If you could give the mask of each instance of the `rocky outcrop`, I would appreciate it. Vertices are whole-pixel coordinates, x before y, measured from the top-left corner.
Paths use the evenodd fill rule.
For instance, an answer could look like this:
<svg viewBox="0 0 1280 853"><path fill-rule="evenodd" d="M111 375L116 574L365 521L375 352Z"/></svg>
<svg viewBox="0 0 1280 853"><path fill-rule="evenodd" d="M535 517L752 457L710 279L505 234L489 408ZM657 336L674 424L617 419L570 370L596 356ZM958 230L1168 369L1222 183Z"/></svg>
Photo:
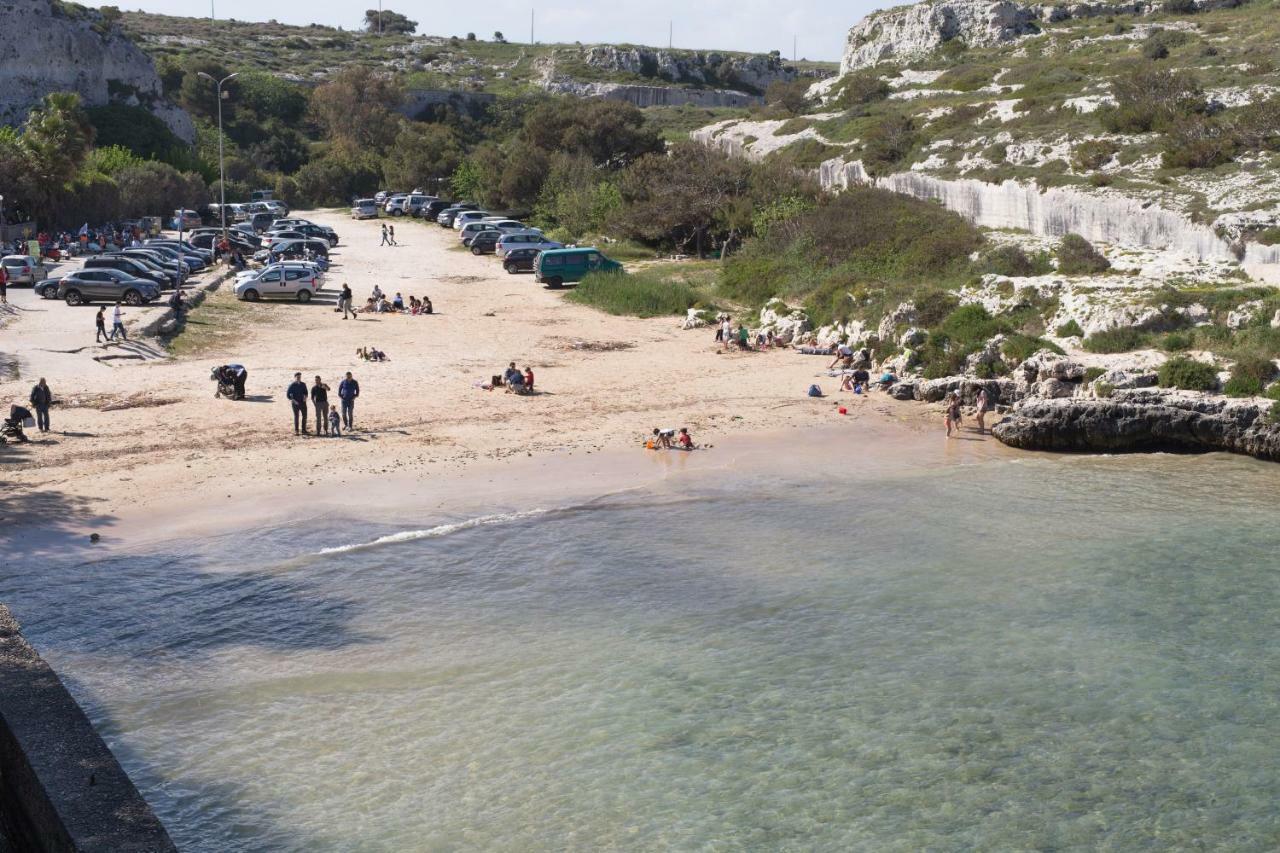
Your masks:
<svg viewBox="0 0 1280 853"><path fill-rule="evenodd" d="M1116 391L1110 399L1075 398L1051 400L1030 398L1017 405L1011 414L993 427L993 435L1007 445L1023 449L1071 452L1228 451L1280 462L1280 424L1271 422L1268 413L1272 404L1269 400L1236 400L1187 392L1146 389Z"/></svg>
<svg viewBox="0 0 1280 853"><path fill-rule="evenodd" d="M919 4L875 13L863 19L848 32L841 68L841 74L889 60L904 61L929 55L946 42L958 39L970 47L990 46L1039 32L1037 9L1004 0L943 0L934 2L925 1Z"/></svg>
<svg viewBox="0 0 1280 853"><path fill-rule="evenodd" d="M771 83L788 82L800 78L816 78L820 72L799 69L783 61L777 54L761 55L735 55L712 52L675 51L627 46L595 45L582 48L578 56L568 56L593 68L611 72L630 74L653 80L657 84L664 82L722 89L740 90L750 94L762 94Z"/></svg>
<svg viewBox="0 0 1280 853"><path fill-rule="evenodd" d="M162 86L151 61L135 44L106 22L100 12L75 5L39 0L3 0L0 30L0 123L17 124L50 92L78 92L86 106L99 106L114 102L144 107L160 118L181 140L194 142L195 130L189 115L163 98Z"/></svg>
<svg viewBox="0 0 1280 853"><path fill-rule="evenodd" d="M700 107L729 107L742 108L763 104L764 97L731 90L710 90L687 88L675 86L652 86L612 83L586 83L564 79L543 82L543 88L551 92L587 98L598 98L625 101L640 107L692 105Z"/></svg>

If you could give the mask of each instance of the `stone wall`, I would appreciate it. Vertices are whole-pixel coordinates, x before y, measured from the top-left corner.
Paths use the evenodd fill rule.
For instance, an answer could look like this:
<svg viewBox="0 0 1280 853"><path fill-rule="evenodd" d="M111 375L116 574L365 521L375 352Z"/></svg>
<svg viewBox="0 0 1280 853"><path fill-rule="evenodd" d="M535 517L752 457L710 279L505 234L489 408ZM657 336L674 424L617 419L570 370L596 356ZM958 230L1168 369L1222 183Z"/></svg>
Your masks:
<svg viewBox="0 0 1280 853"><path fill-rule="evenodd" d="M7 608L0 604L0 833L14 850L39 853L177 853L168 834L55 673L21 635L18 624Z"/></svg>
<svg viewBox="0 0 1280 853"><path fill-rule="evenodd" d="M588 98L599 98L625 101L640 107L691 105L707 108L722 107L744 108L764 104L763 96L752 95L732 90L712 89L694 89L672 86L652 86L610 83L586 83L564 80L559 80L544 86L548 91Z"/></svg>

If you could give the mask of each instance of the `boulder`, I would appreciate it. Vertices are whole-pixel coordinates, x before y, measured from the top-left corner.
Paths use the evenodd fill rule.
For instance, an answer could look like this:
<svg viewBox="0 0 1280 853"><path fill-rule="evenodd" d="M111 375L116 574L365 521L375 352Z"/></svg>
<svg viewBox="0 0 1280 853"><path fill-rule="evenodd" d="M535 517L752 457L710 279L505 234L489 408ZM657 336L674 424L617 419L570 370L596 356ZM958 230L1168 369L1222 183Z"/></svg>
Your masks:
<svg viewBox="0 0 1280 853"><path fill-rule="evenodd" d="M1115 368L1108 371L1097 378L1094 383L1095 387L1100 384L1104 384L1116 389L1124 389L1154 387L1158 381L1158 374L1154 371L1130 370Z"/></svg>
<svg viewBox="0 0 1280 853"><path fill-rule="evenodd" d="M880 340L889 340L893 339L898 325L915 323L917 319L917 312L913 302L904 302L888 313L882 318L877 328L876 335Z"/></svg>
<svg viewBox="0 0 1280 853"><path fill-rule="evenodd" d="M1252 300L1242 304L1228 313L1226 320L1227 327L1234 330L1242 328L1250 324L1257 316L1263 305L1262 300Z"/></svg>
<svg viewBox="0 0 1280 853"><path fill-rule="evenodd" d="M888 392L894 399L901 400L912 400L916 399L917 382L903 380L896 383L889 388Z"/></svg>
<svg viewBox="0 0 1280 853"><path fill-rule="evenodd" d="M1005 0L941 0L941 2L924 3L873 13L862 20L849 31L841 66L842 74L889 60L903 62L929 55L946 41L957 40L970 47L988 47L1039 31L1037 9Z"/></svg>
<svg viewBox="0 0 1280 853"><path fill-rule="evenodd" d="M902 334L899 339L899 346L905 349L912 348L916 348L923 344L929 335L925 330L915 327L911 327Z"/></svg>
<svg viewBox="0 0 1280 853"><path fill-rule="evenodd" d="M1038 378L1042 380L1052 379L1070 382L1077 382L1083 379L1086 371L1085 365L1060 356L1052 359L1045 358L1039 363Z"/></svg>
<svg viewBox="0 0 1280 853"><path fill-rule="evenodd" d="M1050 377L1042 380L1032 385L1027 396L1049 399L1056 399L1074 396L1081 387L1078 383Z"/></svg>
<svg viewBox="0 0 1280 853"><path fill-rule="evenodd" d="M1013 402L1016 392L1013 382L1007 379L980 379L964 376L952 376L936 379L923 381L915 385L915 399L924 402L940 402L953 392L960 394L962 402L971 406L975 401L979 392L985 389L992 404Z"/></svg>
<svg viewBox="0 0 1280 853"><path fill-rule="evenodd" d="M706 321L702 318L700 309L694 308L687 309L687 315L682 324L682 329L689 330L703 327L707 325Z"/></svg>
<svg viewBox="0 0 1280 853"><path fill-rule="evenodd" d="M798 308L792 308L780 300L775 299L766 304L760 311L759 325L761 329L772 329L777 337L785 343L799 340L812 326L806 313Z"/></svg>

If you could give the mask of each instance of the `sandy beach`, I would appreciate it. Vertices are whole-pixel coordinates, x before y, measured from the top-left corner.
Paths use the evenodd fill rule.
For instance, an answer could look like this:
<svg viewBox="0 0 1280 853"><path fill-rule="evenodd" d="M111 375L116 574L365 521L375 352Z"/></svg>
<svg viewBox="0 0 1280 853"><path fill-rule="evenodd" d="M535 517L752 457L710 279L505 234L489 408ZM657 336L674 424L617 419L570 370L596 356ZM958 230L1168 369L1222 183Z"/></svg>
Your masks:
<svg viewBox="0 0 1280 853"><path fill-rule="evenodd" d="M808 428L826 425L853 432L875 422L923 432L928 410L878 395L837 394L837 379L818 377L828 360L781 350L747 354L720 350L710 329L682 331L678 320L615 317L571 303L524 275L507 275L493 256L475 257L459 248L455 232L409 220L398 222L399 247L379 247L379 221L352 221L338 212L303 211L298 214L337 229L341 237L323 292L312 304L238 302L225 285L194 311L170 352L153 338L106 346L93 344L93 308L72 308L13 287L2 331L11 368L0 388L6 402L24 402L37 377L46 377L55 395L50 434L31 433L31 444L0 447L8 490L3 500L6 535L23 548L82 540L96 530L106 542L123 534L159 536L187 527L321 507L388 506L427 483L438 501L459 475L483 470L498 494L508 494L519 481L570 491L595 479L619 489L662 474L672 460L639 449L642 436L655 426L688 426L699 443L713 445L677 464L722 465L726 439L756 435L766 446L815 441ZM285 389L297 370L310 385L318 373L333 389L347 370L361 385L354 432L339 439L294 436ZM432 316L366 315L345 322L333 308L343 281L350 284L360 305L376 283L388 294L430 296L437 312ZM528 398L476 387L511 362L534 369L539 393ZM249 368L247 401L214 400L210 367L235 361ZM375 346L390 356L386 363L363 362L355 353L360 346ZM153 307L129 317L132 330L160 311ZM812 381L822 385L828 398L811 400L803 393ZM836 404L848 406L849 416L836 415Z"/></svg>

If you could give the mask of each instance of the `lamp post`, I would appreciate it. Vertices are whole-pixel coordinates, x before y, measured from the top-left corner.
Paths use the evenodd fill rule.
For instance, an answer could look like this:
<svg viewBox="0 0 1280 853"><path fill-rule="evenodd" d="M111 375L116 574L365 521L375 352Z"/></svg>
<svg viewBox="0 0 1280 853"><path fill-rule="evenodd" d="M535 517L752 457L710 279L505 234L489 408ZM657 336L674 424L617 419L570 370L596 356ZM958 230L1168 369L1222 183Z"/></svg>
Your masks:
<svg viewBox="0 0 1280 853"><path fill-rule="evenodd" d="M223 151L222 111L221 104L224 95L221 86L237 76L239 72L232 73L219 81L207 73L202 71L197 74L215 84L217 96L217 111L219 139L220 203L220 212L223 243L227 240L225 189L225 175Z"/></svg>

